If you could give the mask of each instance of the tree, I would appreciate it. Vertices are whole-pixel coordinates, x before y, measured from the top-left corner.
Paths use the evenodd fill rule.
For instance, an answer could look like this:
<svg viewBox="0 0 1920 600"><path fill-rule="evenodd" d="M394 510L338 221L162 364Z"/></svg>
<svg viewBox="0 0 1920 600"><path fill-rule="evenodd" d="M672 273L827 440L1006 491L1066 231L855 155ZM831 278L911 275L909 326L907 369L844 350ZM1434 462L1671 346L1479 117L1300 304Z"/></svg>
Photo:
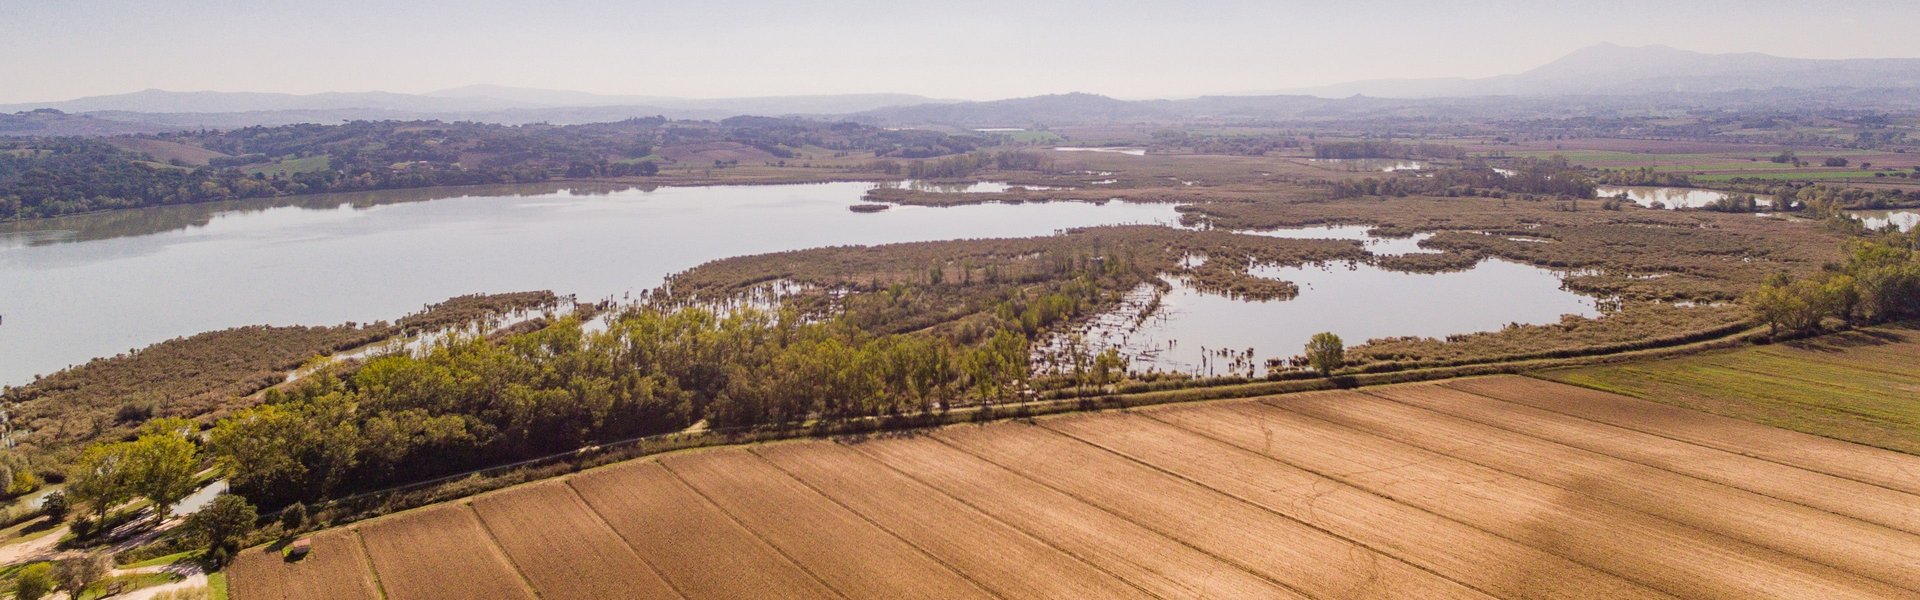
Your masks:
<svg viewBox="0 0 1920 600"><path fill-rule="evenodd" d="M143 427L144 434L129 445L127 452L129 460L128 482L134 495L145 498L153 503L157 516L164 518L166 510L193 492L197 484L195 473L199 465L196 448L178 428ZM163 425L176 419L164 419L155 423Z"/></svg>
<svg viewBox="0 0 1920 600"><path fill-rule="evenodd" d="M19 600L38 600L46 595L54 589L55 583L52 564L42 562L28 565L20 570L15 577L13 587L14 597Z"/></svg>
<svg viewBox="0 0 1920 600"><path fill-rule="evenodd" d="M90 585L105 578L112 567L111 558L102 553L89 553L58 560L53 569L53 577L59 588L68 592L70 598L76 598Z"/></svg>
<svg viewBox="0 0 1920 600"><path fill-rule="evenodd" d="M258 519L258 513L254 506L241 497L233 494L221 494L207 506L190 516L185 524L186 530L207 548L207 557L217 565L224 565L239 549L239 545L253 529Z"/></svg>
<svg viewBox="0 0 1920 600"><path fill-rule="evenodd" d="M136 441L94 445L84 452L70 478L68 490L75 498L89 503L102 518L114 507L135 497L145 498L153 503L157 514L163 516L166 509L192 492L196 483L194 473L198 466L197 450L177 426L176 419L164 419L141 429L142 433Z"/></svg>
<svg viewBox="0 0 1920 600"><path fill-rule="evenodd" d="M73 499L83 502L92 507L97 515L104 518L112 508L132 498L133 494L127 453L128 444L98 444L88 447L81 455L69 477L67 490Z"/></svg>
<svg viewBox="0 0 1920 600"><path fill-rule="evenodd" d="M290 532L295 531L306 524L308 517L308 512L304 504L299 502L295 502L281 510L280 523L284 531Z"/></svg>
<svg viewBox="0 0 1920 600"><path fill-rule="evenodd" d="M1330 332L1322 332L1314 335L1306 345L1306 357L1309 365L1324 376L1330 376L1333 371L1344 363L1344 344L1340 337Z"/></svg>
<svg viewBox="0 0 1920 600"><path fill-rule="evenodd" d="M52 522L56 524L65 520L70 510L70 505L65 492L55 490L43 496L41 507L42 512L47 515Z"/></svg>
<svg viewBox="0 0 1920 600"><path fill-rule="evenodd" d="M1747 297L1747 301L1757 318L1769 325L1771 334L1800 333L1818 328L1827 316L1844 316L1837 311L1849 308L1858 297L1853 291L1852 278L1843 275L1825 280L1808 279L1794 280L1783 274L1776 274Z"/></svg>

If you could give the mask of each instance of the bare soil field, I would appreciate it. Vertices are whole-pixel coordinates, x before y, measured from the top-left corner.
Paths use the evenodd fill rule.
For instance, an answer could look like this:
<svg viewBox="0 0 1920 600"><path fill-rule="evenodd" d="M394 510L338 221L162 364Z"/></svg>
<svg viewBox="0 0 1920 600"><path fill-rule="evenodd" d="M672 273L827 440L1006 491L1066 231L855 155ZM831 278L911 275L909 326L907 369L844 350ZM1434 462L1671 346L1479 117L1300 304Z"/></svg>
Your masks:
<svg viewBox="0 0 1920 600"><path fill-rule="evenodd" d="M1910 598L1920 594L1920 536L1909 528L1920 499L1920 458L1538 379L1507 376L1164 406L846 439L790 442L668 454L393 516L316 536L315 555L292 564L260 549L247 550L232 572L234 598L376 597L375 581L388 598L447 597L686 597L1514 598ZM365 540L370 562L349 543L356 534Z"/></svg>
<svg viewBox="0 0 1920 600"><path fill-rule="evenodd" d="M674 597L674 590L562 481L528 487L511 494L495 494L477 499L471 504L497 542L545 599L594 599L630 596L653 597Z"/></svg>
<svg viewBox="0 0 1920 600"><path fill-rule="evenodd" d="M373 576L356 530L338 529L311 537L311 551L308 557L296 562L287 562L277 547L257 547L242 552L229 569L230 595L237 598L273 600L380 600L381 594Z"/></svg>
<svg viewBox="0 0 1920 600"><path fill-rule="evenodd" d="M466 504L450 503L408 513L401 518L375 520L356 528L364 543L379 582L390 600L461 598L531 599L535 597L513 565L505 557L470 508Z"/></svg>

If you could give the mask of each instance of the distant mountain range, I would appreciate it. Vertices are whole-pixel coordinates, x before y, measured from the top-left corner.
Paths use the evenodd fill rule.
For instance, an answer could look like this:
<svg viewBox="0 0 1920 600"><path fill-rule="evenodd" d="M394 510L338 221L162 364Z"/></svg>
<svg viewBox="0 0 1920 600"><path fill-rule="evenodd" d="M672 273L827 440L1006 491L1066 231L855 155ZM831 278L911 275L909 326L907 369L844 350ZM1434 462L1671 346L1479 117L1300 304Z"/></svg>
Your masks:
<svg viewBox="0 0 1920 600"><path fill-rule="evenodd" d="M679 119L717 119L740 115L814 115L855 113L888 106L934 104L948 101L908 94L854 94L698 99L651 96L624 96L488 85L474 85L419 94L376 92L297 94L240 92L182 92L154 90L60 101L0 105L0 114L46 109L97 116L104 119L178 127L228 127L350 120L403 119L471 120L514 124L540 122L563 124L614 121L632 117L661 116Z"/></svg>
<svg viewBox="0 0 1920 600"><path fill-rule="evenodd" d="M1678 94L1696 94L1742 90L1840 88L1920 88L1920 59L1812 59L1786 58L1757 53L1713 54L1688 51L1661 45L1638 47L1601 44L1578 50L1562 58L1523 73L1483 78L1390 79L1355 82L1322 87L1290 90L1286 93L1333 97L1359 95L1400 98L1459 97L1500 95L1523 96Z"/></svg>
<svg viewBox="0 0 1920 600"><path fill-rule="evenodd" d="M697 99L656 96L618 95L486 85L467 86L419 94L380 92L302 94L146 91L62 101L0 105L0 135L78 135L366 120L464 120L513 124L535 123L578 124L658 115L678 119L720 119L737 115L800 116L845 119L886 126L944 125L958 127L1052 125L1097 122L1147 122L1209 117L1264 119L1329 119L1367 117L1426 118L1522 113L1563 114L1571 106L1590 115L1650 106L1911 107L1920 102L1920 59L1795 59L1754 53L1706 54L1661 46L1627 47L1600 43L1523 73L1495 77L1375 80L1265 94L1129 101L1080 92L980 102L951 101L906 94L863 94ZM44 108L70 113L63 116L14 114Z"/></svg>

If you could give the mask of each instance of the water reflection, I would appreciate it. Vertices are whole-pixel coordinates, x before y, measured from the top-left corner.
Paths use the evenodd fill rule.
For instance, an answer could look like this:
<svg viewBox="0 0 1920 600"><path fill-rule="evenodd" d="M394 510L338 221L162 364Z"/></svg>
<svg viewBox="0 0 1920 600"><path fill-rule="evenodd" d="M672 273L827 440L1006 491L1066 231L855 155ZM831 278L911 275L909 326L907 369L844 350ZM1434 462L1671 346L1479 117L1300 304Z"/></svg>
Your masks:
<svg viewBox="0 0 1920 600"><path fill-rule="evenodd" d="M0 249L29 245L94 241L121 237L145 235L206 226L217 217L282 209L320 210L365 209L386 205L472 197L527 197L565 192L575 196L605 195L628 189L651 189L656 186L639 186L574 182L405 189L334 193L198 203L101 212L48 219L0 223Z"/></svg>
<svg viewBox="0 0 1920 600"><path fill-rule="evenodd" d="M1426 168L1425 164L1419 161L1399 159L1367 158L1344 159L1340 158L1313 158L1308 160L1312 162L1332 166L1342 170L1351 171L1393 172L1404 171L1416 171Z"/></svg>
<svg viewBox="0 0 1920 600"><path fill-rule="evenodd" d="M1701 208L1709 206L1731 196L1727 193L1718 191L1691 188L1618 186L1597 186L1596 195L1604 198L1624 195L1630 200L1643 207L1656 207L1668 209ZM1756 203L1761 206L1772 206L1772 200L1765 198L1756 198Z"/></svg>
<svg viewBox="0 0 1920 600"><path fill-rule="evenodd" d="M1433 233L1421 233L1402 238L1378 237L1370 234L1371 226L1363 225L1329 225L1313 227L1281 228L1266 230L1245 230L1237 233L1292 239L1329 239L1362 241L1370 253L1383 256L1390 256L1420 253L1436 253L1440 251L1420 247L1420 243L1433 237Z"/></svg>
<svg viewBox="0 0 1920 600"><path fill-rule="evenodd" d="M1912 231L1920 222L1920 211L1908 210L1853 211L1849 212L1867 228L1873 230L1882 230L1892 224L1898 231L1905 232Z"/></svg>
<svg viewBox="0 0 1920 600"><path fill-rule="evenodd" d="M1297 356L1313 333L1331 330L1352 346L1368 339L1405 336L1436 337L1500 329L1509 323L1538 324L1557 322L1564 315L1599 316L1599 300L1565 290L1558 272L1493 258L1465 271L1431 274L1402 273L1364 264L1338 263L1282 268L1256 268L1256 275L1294 282L1301 292L1291 300L1267 302L1240 300L1197 290L1177 278L1168 278L1171 289L1152 303L1150 287L1137 290L1130 306L1103 316L1078 334L1094 351L1116 347L1139 370L1177 371L1202 375L1263 374L1266 359ZM1141 310L1158 308L1142 319Z"/></svg>
<svg viewBox="0 0 1920 600"><path fill-rule="evenodd" d="M905 180L896 182L885 182L874 184L874 189L905 189L929 193L997 193L1020 189L1038 191L1058 190L1067 188L1048 186L1017 184L1005 182L983 181L976 182L970 181L947 182L923 180Z"/></svg>
<svg viewBox="0 0 1920 600"><path fill-rule="evenodd" d="M621 189L570 186L564 190L518 187L501 190L409 190L135 210L13 225L0 262L0 384L19 384L59 368L194 333L250 324L307 325L392 319L460 294L549 289L592 301L656 287L672 273L724 257L836 245L1046 235L1065 228L1109 224L1178 222L1172 204L1024 203L939 208L903 206L871 215L847 211L873 184L848 182L831 184Z"/></svg>
<svg viewBox="0 0 1920 600"><path fill-rule="evenodd" d="M1078 152L1111 153L1132 156L1144 156L1148 151L1144 148L1112 147L1057 147L1053 149L1057 151Z"/></svg>

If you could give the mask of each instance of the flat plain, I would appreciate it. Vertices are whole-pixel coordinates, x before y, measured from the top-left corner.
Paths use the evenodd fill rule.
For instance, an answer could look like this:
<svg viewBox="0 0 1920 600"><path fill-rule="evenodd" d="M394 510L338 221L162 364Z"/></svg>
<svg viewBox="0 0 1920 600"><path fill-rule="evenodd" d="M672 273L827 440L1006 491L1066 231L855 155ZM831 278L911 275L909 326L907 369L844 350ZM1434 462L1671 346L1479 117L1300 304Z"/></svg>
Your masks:
<svg viewBox="0 0 1920 600"><path fill-rule="evenodd" d="M490 597L903 597L1636 598L1912 598L1920 595L1920 457L1534 378L1501 376L1090 413L855 438L787 442L674 453L398 514L317 534L314 555L293 563L266 549L246 550L232 572L234 598L383 597L398 600L480 594Z"/></svg>

